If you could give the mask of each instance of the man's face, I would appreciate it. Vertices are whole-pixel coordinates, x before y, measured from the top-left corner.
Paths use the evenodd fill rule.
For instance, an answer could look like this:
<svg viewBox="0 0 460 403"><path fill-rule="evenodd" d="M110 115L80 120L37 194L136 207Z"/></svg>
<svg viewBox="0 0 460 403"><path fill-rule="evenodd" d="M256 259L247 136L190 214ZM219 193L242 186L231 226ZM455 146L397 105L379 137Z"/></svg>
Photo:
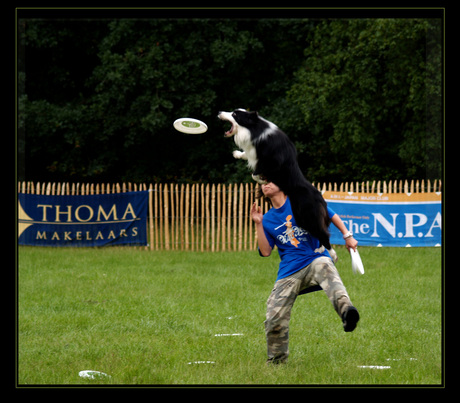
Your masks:
<svg viewBox="0 0 460 403"><path fill-rule="evenodd" d="M280 192L280 190L278 186L272 182L268 182L270 183L264 184L262 186L262 191L265 196L270 198L279 192Z"/></svg>

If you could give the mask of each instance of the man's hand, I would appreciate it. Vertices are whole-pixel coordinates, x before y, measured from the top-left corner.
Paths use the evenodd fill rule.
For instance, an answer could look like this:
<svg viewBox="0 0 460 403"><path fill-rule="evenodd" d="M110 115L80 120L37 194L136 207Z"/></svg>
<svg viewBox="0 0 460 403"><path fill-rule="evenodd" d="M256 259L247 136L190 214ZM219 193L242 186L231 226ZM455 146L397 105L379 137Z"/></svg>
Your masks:
<svg viewBox="0 0 460 403"><path fill-rule="evenodd" d="M356 248L359 242L352 237L345 239L345 245L348 250L353 249L356 253Z"/></svg>
<svg viewBox="0 0 460 403"><path fill-rule="evenodd" d="M272 249L266 237L263 227L262 223L263 219L263 215L261 211L261 207L256 205L256 202L253 203L250 213L252 219L256 225L256 229L258 242L259 252L261 255L266 257L270 256Z"/></svg>
<svg viewBox="0 0 460 403"><path fill-rule="evenodd" d="M261 211L261 207L256 205L256 202L254 202L250 211L251 217L255 224L261 224L263 219L263 215Z"/></svg>

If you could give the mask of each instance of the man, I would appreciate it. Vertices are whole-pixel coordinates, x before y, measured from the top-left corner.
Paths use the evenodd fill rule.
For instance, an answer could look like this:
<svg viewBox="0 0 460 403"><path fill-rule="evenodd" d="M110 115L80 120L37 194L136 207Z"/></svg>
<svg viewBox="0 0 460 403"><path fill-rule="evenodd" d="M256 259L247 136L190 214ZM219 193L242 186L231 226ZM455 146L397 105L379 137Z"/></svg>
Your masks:
<svg viewBox="0 0 460 403"><path fill-rule="evenodd" d="M307 292L323 289L332 303L336 311L342 319L344 330L349 332L354 330L359 319L359 314L357 310L352 304L331 257L330 253L321 245L317 239L301 228L296 226L289 199L276 184L272 182L262 185L262 194L271 201L272 207L264 216L261 212L261 208L254 203L251 209L251 217L255 224L258 238L259 255L269 257L274 246L278 247L281 260L275 285L270 296L267 301L267 310L265 324L268 358L267 362L276 364L286 362L289 354L288 343L289 322L291 310L297 296ZM356 250L357 242L346 228L339 216L328 208L328 213L333 223L343 233L347 248Z"/></svg>

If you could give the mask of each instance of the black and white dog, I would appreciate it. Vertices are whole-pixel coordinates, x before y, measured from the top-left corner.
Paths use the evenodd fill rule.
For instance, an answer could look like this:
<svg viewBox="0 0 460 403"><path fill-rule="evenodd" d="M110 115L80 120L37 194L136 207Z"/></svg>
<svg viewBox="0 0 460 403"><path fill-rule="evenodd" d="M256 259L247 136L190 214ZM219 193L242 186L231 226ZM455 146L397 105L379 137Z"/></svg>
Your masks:
<svg viewBox="0 0 460 403"><path fill-rule="evenodd" d="M327 249L331 249L329 238L330 234L328 228L331 221L327 212L327 206L321 194L303 175L298 164L296 148L288 136L273 123L259 116L257 112L250 112L243 109L237 109L232 112L218 112L219 119L230 122L232 127L225 133L225 137L234 136L235 144L244 151L235 150L232 155L238 159L245 159L253 172L253 179L261 184L269 182L275 183L290 199L294 216L298 225L309 232L319 240Z"/></svg>

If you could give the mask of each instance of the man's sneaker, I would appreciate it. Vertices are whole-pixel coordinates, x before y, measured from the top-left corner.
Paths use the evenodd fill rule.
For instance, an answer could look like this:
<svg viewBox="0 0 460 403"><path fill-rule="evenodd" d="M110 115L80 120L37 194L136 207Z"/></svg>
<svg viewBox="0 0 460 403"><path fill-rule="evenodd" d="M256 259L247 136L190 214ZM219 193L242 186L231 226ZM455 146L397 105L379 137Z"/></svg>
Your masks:
<svg viewBox="0 0 460 403"><path fill-rule="evenodd" d="M357 323L359 320L359 314L357 309L353 306L349 306L346 311L342 314L342 318L344 330L345 332L349 332L353 331L356 327Z"/></svg>

